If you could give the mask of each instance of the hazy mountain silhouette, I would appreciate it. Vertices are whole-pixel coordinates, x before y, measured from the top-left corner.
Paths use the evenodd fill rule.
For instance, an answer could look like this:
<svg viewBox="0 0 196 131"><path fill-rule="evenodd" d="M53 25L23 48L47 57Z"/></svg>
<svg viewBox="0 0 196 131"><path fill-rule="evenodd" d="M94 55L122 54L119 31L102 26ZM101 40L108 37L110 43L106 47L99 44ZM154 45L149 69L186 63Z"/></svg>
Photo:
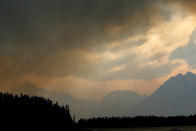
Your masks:
<svg viewBox="0 0 196 131"><path fill-rule="evenodd" d="M28 82L24 82L21 87L13 90L10 92L14 92L18 94L22 93L32 95L41 96L52 99L53 101L57 101L60 105L66 105L66 104L70 105L71 113L76 115L76 119L83 118L105 116L109 117L114 116L123 116L146 115L190 115L196 113L196 104L194 104L196 99L196 75L188 71L185 75L179 74L176 77L172 77L168 80L156 91L152 95L148 97L144 95L144 96L134 93L130 91L115 91L108 94L103 98L101 102L97 102L89 100L82 100L76 99L69 95L63 92L51 91L47 90L43 88L38 88L34 85Z"/></svg>
<svg viewBox="0 0 196 131"><path fill-rule="evenodd" d="M132 103L126 106L121 108L125 104L119 104L121 102L115 99L120 93L118 92L117 94L113 93L109 94L102 100L113 105L112 107L104 107L110 109L115 116L115 110L119 110L123 112L124 108L129 109L132 114L129 116L121 117L102 117L86 119L81 119L79 122L80 127L105 128L111 127L109 128L130 127L136 127L171 126L185 126L196 125L196 106L195 102L196 98L196 75L188 71L185 75L181 74L171 78L165 82L162 86L150 96L142 101L143 100L139 101L140 104L137 103L135 107L133 106L134 109L132 109ZM126 103L133 98L129 98L123 97L126 99L121 101ZM121 95L126 96L127 92L121 92ZM141 98L136 95L134 98L140 99ZM114 106L116 104L116 108L112 109ZM135 117L129 117L131 116L137 116Z"/></svg>
<svg viewBox="0 0 196 131"><path fill-rule="evenodd" d="M99 111L100 111L98 116L127 116L132 114L132 109L148 97L145 95L140 95L131 91L113 91L105 96L99 105Z"/></svg>
<svg viewBox="0 0 196 131"><path fill-rule="evenodd" d="M184 75L180 74L176 75L178 76L172 77L168 80L156 91L138 106L135 110L135 114L147 115L151 114L156 115L186 115L195 114L196 112L196 106L195 102L196 98L196 75L190 72L188 72Z"/></svg>
<svg viewBox="0 0 196 131"><path fill-rule="evenodd" d="M110 93L105 96L101 102L98 102L90 100L82 100L76 99L66 93L62 92L52 91L42 88L38 88L33 84L29 82L25 82L18 88L9 90L9 92L16 93L14 94L19 94L21 93L31 95L42 96L48 98L49 98L55 102L57 101L60 105L64 105L68 104L70 107L72 115L74 115L75 113L76 119L83 118L87 118L97 116L123 116L127 115L132 114L132 108L145 99L148 96L143 96L136 93L134 93L130 91L115 91Z"/></svg>

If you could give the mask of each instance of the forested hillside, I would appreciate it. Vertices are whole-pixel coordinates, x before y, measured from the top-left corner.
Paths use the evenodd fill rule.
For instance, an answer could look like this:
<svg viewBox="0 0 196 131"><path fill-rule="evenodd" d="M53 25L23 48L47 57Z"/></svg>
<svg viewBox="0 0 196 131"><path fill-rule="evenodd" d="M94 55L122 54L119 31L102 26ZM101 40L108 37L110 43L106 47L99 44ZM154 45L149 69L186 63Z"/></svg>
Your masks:
<svg viewBox="0 0 196 131"><path fill-rule="evenodd" d="M60 131L71 130L73 127L74 123L70 114L69 108L68 106L64 107L59 106L57 103L52 103L52 101L41 97L38 97L34 96L30 97L27 95L14 95L6 93L0 93L0 108L1 130L18 131L36 131L41 130L46 131L51 130Z"/></svg>

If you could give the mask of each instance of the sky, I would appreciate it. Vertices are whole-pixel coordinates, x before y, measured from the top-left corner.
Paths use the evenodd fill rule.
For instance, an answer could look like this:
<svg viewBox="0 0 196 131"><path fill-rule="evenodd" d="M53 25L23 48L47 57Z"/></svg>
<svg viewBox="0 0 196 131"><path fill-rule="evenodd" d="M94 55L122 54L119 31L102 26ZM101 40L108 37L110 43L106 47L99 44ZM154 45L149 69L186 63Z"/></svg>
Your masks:
<svg viewBox="0 0 196 131"><path fill-rule="evenodd" d="M179 73L185 73L188 71L196 72L196 0L54 0L1 0L0 5L0 90L5 90L18 87L27 81L45 89L65 92L78 99L89 99L99 101L109 92L117 90L130 90L142 94L150 95L165 81L170 77Z"/></svg>

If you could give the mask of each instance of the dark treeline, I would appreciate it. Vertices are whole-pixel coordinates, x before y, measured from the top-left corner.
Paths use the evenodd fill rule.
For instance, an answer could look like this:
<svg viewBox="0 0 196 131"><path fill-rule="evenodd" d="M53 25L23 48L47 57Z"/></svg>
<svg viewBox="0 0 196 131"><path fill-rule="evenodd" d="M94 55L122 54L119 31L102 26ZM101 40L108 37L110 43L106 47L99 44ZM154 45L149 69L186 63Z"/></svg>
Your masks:
<svg viewBox="0 0 196 131"><path fill-rule="evenodd" d="M185 126L196 125L196 115L193 115L189 116L175 116L171 117L153 116L146 116L128 117L121 117L123 118L117 117L112 117L108 118L108 117L84 119L80 119L78 122L78 126L82 128L123 128L142 127L156 127L175 126Z"/></svg>
<svg viewBox="0 0 196 131"><path fill-rule="evenodd" d="M108 117L84 119L80 119L76 124L70 115L69 106L64 107L52 102L51 100L40 97L33 96L31 97L27 95L14 95L7 93L0 93L0 129L4 131L35 131L39 130L48 131L78 131L85 128L121 128L144 127L153 127L176 126L185 126L196 125L196 115L186 116L175 116L171 117L153 116L148 116L126 117L112 117L108 118Z"/></svg>
<svg viewBox="0 0 196 131"><path fill-rule="evenodd" d="M70 114L69 108L68 106L64 107L59 106L57 103L52 103L52 101L41 97L35 97L37 96L30 97L27 95L23 95L21 94L20 96L7 93L0 93L0 127L2 130L9 131L34 131L41 130L46 131L50 130L59 131L73 130L74 126L74 122Z"/></svg>

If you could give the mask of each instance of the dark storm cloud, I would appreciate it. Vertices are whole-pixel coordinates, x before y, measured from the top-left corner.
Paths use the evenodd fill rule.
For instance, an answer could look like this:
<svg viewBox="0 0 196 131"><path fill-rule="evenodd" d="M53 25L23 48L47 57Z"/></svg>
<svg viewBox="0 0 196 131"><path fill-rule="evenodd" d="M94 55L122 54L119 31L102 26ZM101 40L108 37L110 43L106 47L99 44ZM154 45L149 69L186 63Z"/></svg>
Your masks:
<svg viewBox="0 0 196 131"><path fill-rule="evenodd" d="M100 52L106 43L110 42L123 40L135 35L141 34L145 34L152 25L152 18L160 15L167 20L171 14L164 10L158 10L155 5L161 1L149 0L73 0L0 0L0 58L3 62L0 63L1 70L0 75L6 74L5 79L15 78L25 74L32 73L39 75L53 76L74 75L79 76L88 75L88 72L92 71L99 61L94 60L92 61L81 56L87 53L82 54L77 50L90 51L95 50ZM114 32L114 28L120 28L114 35L110 35ZM71 53L60 54L65 51L71 51ZM160 20L156 20L158 24Z"/></svg>
<svg viewBox="0 0 196 131"><path fill-rule="evenodd" d="M152 13L154 1L151 0L147 2L146 0L120 0L106 0L108 1L100 0L54 0L43 0L39 1L31 0L22 0L18 1L10 0L2 0L0 6L0 14L1 20L0 25L1 29L0 33L1 39L1 48L3 44L4 45L2 49L6 51L14 49L14 51L21 50L29 50L36 51L42 49L51 51L56 49L58 50L63 48L69 50L69 49L82 48L98 47L106 42L110 40L119 39L139 33L144 32L147 27L151 24L147 16L152 15L147 13ZM128 25L128 27L122 30L118 35L113 37L108 34L105 31L108 26L121 26L128 23L131 22L132 24ZM22 48L19 46L23 46Z"/></svg>

